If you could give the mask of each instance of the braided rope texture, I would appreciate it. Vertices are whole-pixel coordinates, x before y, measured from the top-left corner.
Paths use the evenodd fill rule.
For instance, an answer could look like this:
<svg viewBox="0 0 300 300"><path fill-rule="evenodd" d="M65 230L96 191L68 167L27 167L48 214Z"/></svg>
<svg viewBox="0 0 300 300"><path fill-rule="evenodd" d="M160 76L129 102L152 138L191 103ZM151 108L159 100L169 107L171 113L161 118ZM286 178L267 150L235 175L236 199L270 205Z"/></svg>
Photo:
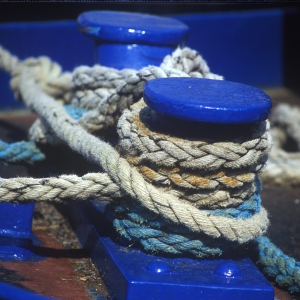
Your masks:
<svg viewBox="0 0 300 300"><path fill-rule="evenodd" d="M55 132L57 136L66 142L71 148L80 153L88 159L102 166L105 171L118 186L148 209L157 213L173 222L178 222L196 232L202 232L214 237L225 237L229 240L236 241L243 243L260 235L266 230L268 223L266 212L262 207L259 213L246 220L237 220L209 215L199 210L192 205L185 203L181 203L177 196L167 192L163 192L145 181L140 173L116 152L111 146L97 138L89 134L73 119L68 116L62 106L57 104L52 98L42 92L39 86L29 74L25 71L20 82L20 88L27 105L33 109L45 119Z"/></svg>
<svg viewBox="0 0 300 300"><path fill-rule="evenodd" d="M300 293L300 263L295 261L296 260L286 255L277 247L266 237L260 237L256 239L257 245L258 243L259 259L258 264L263 267L263 270L266 275L275 278L278 285L282 287L287 288L292 293Z"/></svg>
<svg viewBox="0 0 300 300"><path fill-rule="evenodd" d="M129 163L137 167L147 181L164 188L175 190L181 199L193 202L196 207L210 206L214 208L221 206L225 207L229 205L238 204L252 196L258 187L255 181L256 176L263 168L267 159L267 155L272 145L268 120L252 127L250 136L244 137L237 137L234 141L226 142L191 140L183 139L151 131L146 123L155 118L153 111L146 107L144 102L139 102L124 112L118 123L117 130L120 137L119 148L121 155L125 157Z"/></svg>
<svg viewBox="0 0 300 300"><path fill-rule="evenodd" d="M300 137L299 133L300 117L300 107L287 104L279 104L272 112L271 120L273 124L273 127L271 132L275 143L270 156L266 170L262 173L261 178L264 184L273 185L284 186L288 185L294 187L300 187ZM295 142L297 151L293 152L288 152L283 149L284 144L286 143L288 138L289 138Z"/></svg>
<svg viewBox="0 0 300 300"><path fill-rule="evenodd" d="M19 92L25 104L39 114L45 121L58 138L65 142L74 150L80 153L88 159L100 165L113 181L125 192L148 209L173 222L179 223L195 232L202 232L212 237L225 238L229 240L244 243L265 232L268 222L266 211L262 207L259 212L249 219L243 220L237 220L219 216L210 215L198 209L189 203L180 201L179 197L167 191L163 191L159 188L146 181L134 166L132 166L115 151L111 146L97 138L87 133L80 123L68 116L61 104L52 97L46 94L44 90L44 86L40 84L38 70L38 66L35 62L23 70L17 80ZM167 75L174 76L182 76L182 72L175 70L166 70ZM160 73L163 72L160 68L154 68L154 72ZM29 192L30 186L22 191ZM151 66L146 73L150 74ZM9 179L10 183L15 179Z"/></svg>
<svg viewBox="0 0 300 300"><path fill-rule="evenodd" d="M32 163L45 159L45 155L36 147L35 143L31 141L29 142L25 142L23 141L10 144L4 142L0 140L0 162L9 163L19 163L23 162Z"/></svg>
<svg viewBox="0 0 300 300"><path fill-rule="evenodd" d="M28 178L0 179L0 197L1 201L25 202L39 199L57 201L74 199L83 200L98 197L116 198L129 195L133 205L128 202L129 214L122 206L116 206L115 214L126 214L129 221L135 220L136 224L149 223L155 227L151 231L162 228L166 224L172 224L173 230L167 239L173 239L175 245L180 241L187 244L195 235L203 240L198 248L196 247L189 252L199 257L209 254L218 255L221 250L217 243L211 246L210 237L221 242L224 248L223 240L232 247L237 243L244 243L264 233L268 224L266 212L260 205L260 199L257 195L259 189L259 185L254 175L261 170L265 162L263 156L257 155L258 168L247 165L248 180L241 180L236 169L227 168L228 174L207 178L218 186L224 186L224 180L215 180L225 176L238 181L243 185L252 182L256 188L254 194L248 199L234 207L226 206L217 210L212 204L211 209L201 210L179 199L178 195L165 190L160 186L156 187L151 184L144 171L138 172L139 165L130 160L129 155L124 159L111 147L106 143L87 133L80 122L68 116L66 112L61 106L60 102L69 103L70 97L57 101L56 95L60 95L62 90L53 92L50 97L45 91L46 87L39 81L38 66L29 64L15 76L12 86L26 105L41 115L41 124L49 127L52 134L88 159L97 163L104 169L105 173L90 174L80 177L73 175L64 175L57 178L36 179ZM114 101L109 88L104 92L104 111L111 107L108 99L111 99L113 114L119 114L131 104L139 100L142 88L137 83L136 88L127 90L128 93L124 100L125 106L118 95ZM169 69L165 71L161 68L148 68L139 72L144 81L148 78L155 78L155 73L167 76L198 76L188 59L184 60L185 71L190 68L190 75L181 71ZM0 47L0 66L12 74L18 66L18 60ZM130 87L130 80L135 83L139 81L133 76L126 78L126 84L122 88L118 86L117 90L126 93L126 89ZM155 219L143 219L139 212L134 211L135 207L145 210L147 215L152 213ZM66 75L60 84L65 87L66 93L70 92L70 76ZM154 170L149 164L150 172L154 171L160 176L164 176L163 166ZM298 271L294 271L295 278L294 285L299 286L298 277ZM187 174L180 171L176 174L185 179ZM172 247L180 252L185 247L181 246ZM154 250L150 242L144 246ZM185 236L188 240L182 240L181 233ZM258 238L258 243L263 244L262 238ZM297 291L297 287L292 287L291 291ZM189 189L195 189L195 182ZM140 203L142 207L136 206L136 201ZM91 106L83 109L95 109ZM239 213L244 209L245 215ZM59 88L60 81L56 80ZM120 230L127 227L122 225ZM237 219L238 214L243 217ZM180 57L175 59L180 62ZM214 172L213 168L208 172ZM288 261L288 257L282 259ZM142 169L147 166L141 165Z"/></svg>
<svg viewBox="0 0 300 300"><path fill-rule="evenodd" d="M71 102L73 107L80 107L88 111L80 119L80 123L86 130L100 134L109 128L114 128L123 110L142 98L144 83L155 78L175 77L189 77L206 78L222 80L222 76L211 73L206 63L199 53L188 48L177 49L173 54L166 57L160 67L149 66L139 71L129 69L119 70L97 65L93 67L82 66L75 69L70 80L69 85L65 84L64 87L71 87L71 96L68 92L64 98L65 103ZM37 120L30 130L30 139L42 143L56 144L60 142L55 136L47 124L42 120ZM45 84L49 90L49 81L43 79L43 76L39 76L39 81L43 82L43 90L54 97L62 97L60 85L56 85L60 80L53 78L50 86L56 88L58 92L50 94L44 86ZM39 64L41 65L46 64L42 69L49 69L48 63L43 57L34 61L28 60L27 65L32 66ZM59 76L60 70L54 65L53 68ZM15 81L16 83L20 72L16 72ZM17 88L15 84L12 84L13 89Z"/></svg>

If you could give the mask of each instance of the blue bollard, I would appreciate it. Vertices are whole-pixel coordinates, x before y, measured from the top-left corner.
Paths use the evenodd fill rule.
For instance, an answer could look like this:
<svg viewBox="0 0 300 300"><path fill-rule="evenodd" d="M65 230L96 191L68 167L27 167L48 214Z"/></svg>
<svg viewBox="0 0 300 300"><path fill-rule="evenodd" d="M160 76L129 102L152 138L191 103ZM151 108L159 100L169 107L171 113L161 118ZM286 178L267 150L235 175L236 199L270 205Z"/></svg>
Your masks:
<svg viewBox="0 0 300 300"><path fill-rule="evenodd" d="M148 65L152 65L159 66L165 56L170 54L175 50L178 45L182 45L185 41L189 30L187 25L177 20L170 18L138 13L103 11L91 11L80 14L78 18L79 28L81 32L94 39L96 56L96 62L101 65L118 69L129 68L138 70Z"/></svg>
<svg viewBox="0 0 300 300"><path fill-rule="evenodd" d="M274 299L274 291L268 282L248 258L238 257L225 259L199 260L184 258L168 258L146 254L136 249L121 246L115 243L110 236L113 231L111 225L103 216L104 205L100 202L95 201L88 203L82 203L80 208L75 206L72 211L76 228L76 232L83 246L91 249L91 257L104 279L113 298L120 299L180 299L184 297L188 299L199 299L200 295L205 299ZM183 125L190 122L207 124L219 126L211 123L224 123L223 127L239 124L239 130L243 130L245 125L239 123L251 123L266 119L270 111L271 105L270 99L260 90L240 84L222 81L174 78L163 80L155 80L146 84L144 98L148 105L155 110L166 115L165 119L161 117L158 127L165 126L179 128L178 124ZM97 58L96 62L102 65L119 69L126 68L139 69L148 65L159 65L165 55L170 54L176 47L175 43L180 44L186 36L187 30L185 25L176 25L178 32L171 31L165 22L175 22L172 20L146 15L118 12L99 12L85 12L79 16L78 21L80 30L94 39ZM151 55L145 55L145 44L149 44L147 50L151 51ZM162 21L160 30L156 22L153 26L155 20ZM188 88L186 94L182 93L182 88ZM237 94L234 104L232 94ZM173 44L173 47L166 47L165 44ZM159 42L162 48L158 51ZM182 40L178 40L178 34ZM180 120L173 117L185 119Z"/></svg>
<svg viewBox="0 0 300 300"><path fill-rule="evenodd" d="M198 260L189 258L169 258L150 255L130 247L121 246L113 241L109 236L109 225L101 217L101 206L97 215L97 205L85 211L87 217L82 217L78 222L77 232L84 246L91 249L91 257L104 279L113 298L130 300L139 299L214 299L218 300L233 299L258 300L274 300L274 291L271 285L250 260L241 253L235 252L229 257ZM180 132L189 129L208 127L212 128L208 135L214 135L216 131L221 132L222 138L226 135L230 137L232 131L240 133L248 129L250 124L265 120L269 115L272 104L270 98L263 92L256 88L233 82L191 78L163 78L146 82L144 89L144 99L148 106L154 110L155 121L157 128ZM75 215L78 219L78 211Z"/></svg>

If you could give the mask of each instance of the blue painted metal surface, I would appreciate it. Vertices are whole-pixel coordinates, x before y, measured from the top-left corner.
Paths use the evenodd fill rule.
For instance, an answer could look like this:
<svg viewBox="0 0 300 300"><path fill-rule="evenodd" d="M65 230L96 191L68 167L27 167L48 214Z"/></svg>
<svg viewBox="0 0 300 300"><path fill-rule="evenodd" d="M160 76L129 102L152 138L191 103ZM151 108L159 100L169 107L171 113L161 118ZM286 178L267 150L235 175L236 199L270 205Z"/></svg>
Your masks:
<svg viewBox="0 0 300 300"><path fill-rule="evenodd" d="M78 65L87 64L93 65L93 60L90 54L93 50L93 44L88 40L78 33L77 24L73 21L63 21L59 22L41 22L4 24L0 25L0 44L22 59L34 56L44 55L48 54L52 60L59 62L65 70L71 70ZM0 210L1 217L0 222L0 258L4 260L24 260L29 261L42 259L34 254L30 249L33 242L32 237L31 225L33 216L34 204L18 205L0 203ZM9 82L10 76L0 69L0 88L1 92L0 99L0 107L8 108L11 107L21 107L22 105L13 99L13 94L10 89ZM85 45L78 51L78 45ZM62 42L65 41L68 36L68 42Z"/></svg>
<svg viewBox="0 0 300 300"><path fill-rule="evenodd" d="M111 226L103 217L103 204L95 202L80 204L81 208L72 206L72 212L74 216L76 232L83 246L91 250L91 258L108 286L109 292L113 299L125 299L129 300L150 299L162 300L169 299L175 300L180 299L212 299L216 300L233 299L258 300L274 300L274 290L267 280L258 270L252 262L241 253L233 253L231 258L225 257L208 260L198 260L187 258L168 258L146 254L140 250L126 246L124 246L110 237Z"/></svg>
<svg viewBox="0 0 300 300"><path fill-rule="evenodd" d="M56 300L53 298L51 298L38 295L22 289L0 282L0 299L3 300L51 300L49 299Z"/></svg>
<svg viewBox="0 0 300 300"><path fill-rule="evenodd" d="M272 102L269 96L259 89L246 85L238 83L220 80L203 79L193 78L160 78L146 83L144 89L144 99L147 105L156 111L174 117L181 118L187 120L210 123L221 123L230 124L251 123L258 122L267 119L272 106Z"/></svg>
<svg viewBox="0 0 300 300"><path fill-rule="evenodd" d="M76 21L54 21L52 22L30 22L8 23L0 24L0 45L8 50L22 60L29 57L48 56L54 61L59 63L64 71L71 71L76 67L82 65L94 65L93 50L94 45L92 41L88 39L78 32L78 27ZM16 101L10 88L9 84L10 76L0 69L0 108L5 109L18 108L23 107L22 103Z"/></svg>
<svg viewBox="0 0 300 300"><path fill-rule="evenodd" d="M97 62L103 65L119 69L128 68L139 69L148 65L160 65L163 58L173 52L177 46L184 42L188 33L188 26L181 22L175 19L145 14L124 12L106 11L90 11L81 14L78 18L79 30L95 40L97 56Z"/></svg>
<svg viewBox="0 0 300 300"><path fill-rule="evenodd" d="M21 204L11 204L1 203L0 206L1 219L0 226L0 259L5 260L36 260L37 256L29 250L33 246L32 222L34 207L34 203L19 205Z"/></svg>

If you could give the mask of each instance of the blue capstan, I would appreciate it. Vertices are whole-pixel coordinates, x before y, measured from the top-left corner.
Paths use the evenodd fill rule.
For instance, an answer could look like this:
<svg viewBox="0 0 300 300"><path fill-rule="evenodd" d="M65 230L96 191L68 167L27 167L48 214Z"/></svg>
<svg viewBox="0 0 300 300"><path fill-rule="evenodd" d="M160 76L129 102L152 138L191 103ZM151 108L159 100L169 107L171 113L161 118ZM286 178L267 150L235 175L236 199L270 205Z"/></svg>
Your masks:
<svg viewBox="0 0 300 300"><path fill-rule="evenodd" d="M88 11L79 15L78 20L80 31L105 41L129 43L139 44L140 43L158 45L176 45L181 44L183 37L186 37L189 30L187 25L173 18L163 17L147 14L127 12L105 11Z"/></svg>
<svg viewBox="0 0 300 300"><path fill-rule="evenodd" d="M178 78L161 78L147 82L144 88L144 100L149 107L156 111L166 115L187 120L200 122L228 124L244 124L257 122L266 120L270 112L272 106L272 102L269 96L259 89L239 83L222 80L217 80L193 78L185 77L187 78L180 78L180 84L178 84Z"/></svg>
<svg viewBox="0 0 300 300"><path fill-rule="evenodd" d="M188 26L178 20L172 18L155 16L147 14L123 12L107 11L88 11L79 15L78 20L79 28L81 32L94 39L96 48L97 58L97 63L118 69L129 68L138 70L148 65L152 65L159 66L165 56L171 54L177 46L182 44L186 40L189 30Z"/></svg>

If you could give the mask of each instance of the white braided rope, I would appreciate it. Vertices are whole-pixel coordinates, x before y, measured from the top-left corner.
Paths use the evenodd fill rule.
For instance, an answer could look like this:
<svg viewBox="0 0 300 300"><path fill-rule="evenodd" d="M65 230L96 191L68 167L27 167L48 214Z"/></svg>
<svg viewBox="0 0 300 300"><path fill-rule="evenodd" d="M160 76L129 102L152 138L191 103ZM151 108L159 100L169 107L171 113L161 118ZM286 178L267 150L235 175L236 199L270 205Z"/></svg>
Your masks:
<svg viewBox="0 0 300 300"><path fill-rule="evenodd" d="M118 149L129 163L137 167L146 180L171 191L179 196L181 200L188 200L198 207L204 206L209 207L219 205L223 207L240 203L249 198L256 192L255 174L261 171L265 162L272 143L269 131L269 122L265 121L258 126L253 126L253 131L250 136L236 138L236 142L214 142L183 139L150 130L146 124L153 112L147 107L143 101L140 101L124 111L118 123L117 130L120 137ZM256 153L249 158L248 153L252 150ZM227 167L228 162L232 163Z"/></svg>
<svg viewBox="0 0 300 300"><path fill-rule="evenodd" d="M75 69L72 75L70 85L73 91L72 96L70 101L74 107L79 106L89 111L80 119L80 124L90 132L106 130L115 126L119 117L124 109L129 107L133 103L139 100L142 96L144 83L155 78L176 77L186 77L188 76L200 78L221 79L224 77L211 73L205 61L197 51L186 48L181 49L179 48L171 54L173 55L166 56L160 67L149 66L143 69L138 72L131 69L118 70L102 66L97 65L93 67L82 66ZM30 139L38 142L54 144L60 142L53 136L53 132L46 126L44 122L37 121L30 130Z"/></svg>
<svg viewBox="0 0 300 300"><path fill-rule="evenodd" d="M271 133L275 143L270 155L267 167L261 175L261 179L264 184L295 187L300 186L300 136L299 132L300 120L300 109L299 107L286 104L280 104L273 110L272 117L273 126ZM297 152L288 152L283 149L283 146L289 136L297 145Z"/></svg>
<svg viewBox="0 0 300 300"><path fill-rule="evenodd" d="M133 198L140 202L143 206L173 222L184 225L191 230L197 232L203 232L212 237L223 237L231 241L236 241L243 243L263 234L266 230L268 225L268 220L266 211L262 208L260 212L245 220L237 220L218 216L208 215L204 212L199 210L192 205L187 203L182 203L177 196L162 190L146 182L141 174L123 158L109 145L86 132L79 124L66 113L60 104L44 92L36 79L36 67L29 66L22 71L19 77L18 86L20 93L25 104L36 112L46 121L58 138L67 143L70 147L90 160L100 165L109 176L114 183ZM17 179L7 179L2 181L0 189L0 195L2 187L6 188L19 180ZM31 185L22 188L26 194L30 193ZM33 189L39 188L34 184ZM4 194L8 194L7 189ZM42 181L39 185L43 185ZM19 199L23 199L20 195Z"/></svg>
<svg viewBox="0 0 300 300"><path fill-rule="evenodd" d="M130 166L112 147L84 131L84 129L71 119L60 106L49 96L44 93L39 86L33 79L29 69L22 73L19 87L25 103L45 119L59 138L63 140L73 149L93 161L101 165L111 178L118 185L136 200L140 201L142 205L154 212L158 213L172 221L187 226L190 230L198 232L202 231L210 236L217 237L225 237L230 240L242 243L262 234L266 230L268 223L266 211L262 208L260 213L256 214L251 218L244 220L236 220L222 217L208 216L204 212L200 211L193 206L185 203L181 203L179 199L173 195L161 191L145 181L142 176L135 168Z"/></svg>

